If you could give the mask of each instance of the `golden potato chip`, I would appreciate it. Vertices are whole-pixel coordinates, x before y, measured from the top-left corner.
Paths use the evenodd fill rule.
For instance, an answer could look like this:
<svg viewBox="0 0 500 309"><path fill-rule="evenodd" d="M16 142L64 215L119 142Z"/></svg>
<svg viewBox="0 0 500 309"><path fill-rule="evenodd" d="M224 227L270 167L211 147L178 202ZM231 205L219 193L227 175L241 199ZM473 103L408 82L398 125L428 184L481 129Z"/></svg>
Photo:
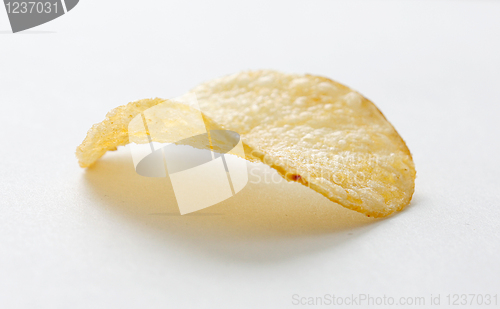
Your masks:
<svg viewBox="0 0 500 309"><path fill-rule="evenodd" d="M218 127L238 132L244 143L247 159L264 163L274 168L287 180L302 183L343 206L374 217L386 216L405 207L410 201L414 190L415 170L411 155L403 140L372 102L349 88L326 78L316 76L285 74L273 71L257 71L240 73L210 81L200 85L189 93L196 95L208 127ZM167 101L159 99L137 101L113 110L102 123L93 126L82 145L77 148L77 155L82 167L89 166L107 151L128 143L127 125L135 115L153 106ZM182 108L177 103L171 102L172 109ZM173 141L162 137L158 142ZM173 117L164 121L179 121ZM189 111L185 109L184 117L188 117Z"/></svg>

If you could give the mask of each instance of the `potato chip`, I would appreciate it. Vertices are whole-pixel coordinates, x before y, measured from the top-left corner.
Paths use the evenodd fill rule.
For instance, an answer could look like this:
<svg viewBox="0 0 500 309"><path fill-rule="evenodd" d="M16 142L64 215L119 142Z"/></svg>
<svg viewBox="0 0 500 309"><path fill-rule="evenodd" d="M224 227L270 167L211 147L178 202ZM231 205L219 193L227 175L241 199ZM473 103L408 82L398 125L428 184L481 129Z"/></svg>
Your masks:
<svg viewBox="0 0 500 309"><path fill-rule="evenodd" d="M202 112L209 127L218 127L238 132L244 143L247 159L264 163L276 169L286 180L298 182L311 188L340 205L374 217L382 217L404 208L410 201L414 191L415 169L411 155L403 140L374 104L355 91L343 85L323 77L308 75L296 75L264 70L252 72L244 72L213 80L200 85L189 93L196 95ZM159 99L137 101L113 110L102 123L93 126L82 145L77 148L77 155L83 168L90 165L107 151L128 143L127 125L135 115L153 106L167 101ZM171 102L172 109L180 108L177 103ZM168 119L164 121L176 121L176 119ZM166 139L156 141L165 143Z"/></svg>

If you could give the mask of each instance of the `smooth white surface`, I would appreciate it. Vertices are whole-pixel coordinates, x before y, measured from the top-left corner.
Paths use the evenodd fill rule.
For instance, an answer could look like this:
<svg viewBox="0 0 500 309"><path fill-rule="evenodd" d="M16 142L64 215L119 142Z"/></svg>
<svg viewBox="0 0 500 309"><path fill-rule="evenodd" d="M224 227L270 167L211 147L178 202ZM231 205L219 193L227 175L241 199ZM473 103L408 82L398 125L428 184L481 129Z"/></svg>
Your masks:
<svg viewBox="0 0 500 309"><path fill-rule="evenodd" d="M0 8L0 134L2 144L0 187L0 308L294 308L291 295L307 296L369 294L373 296L426 296L441 294L441 305L446 308L446 293L500 293L499 164L500 38L500 1L247 1L83 1L65 16L24 33L10 35L6 12ZM79 168L73 152L92 124L101 121L108 110L136 99L178 96L204 80L246 69L262 68L328 76L356 89L375 102L400 133L414 155L418 175L413 203L404 211L385 220L373 220L344 209L298 184L250 184L232 199L192 216L177 216L175 202L165 181L135 176L130 155L123 150L107 155L89 172ZM260 165L255 174L270 172Z"/></svg>

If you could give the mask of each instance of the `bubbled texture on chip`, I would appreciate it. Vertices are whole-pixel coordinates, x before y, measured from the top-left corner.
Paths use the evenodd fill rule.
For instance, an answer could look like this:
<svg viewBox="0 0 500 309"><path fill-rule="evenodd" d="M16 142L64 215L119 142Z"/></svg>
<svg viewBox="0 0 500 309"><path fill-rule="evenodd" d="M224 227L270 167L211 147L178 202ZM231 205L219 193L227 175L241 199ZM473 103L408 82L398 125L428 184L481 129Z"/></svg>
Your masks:
<svg viewBox="0 0 500 309"><path fill-rule="evenodd" d="M257 71L240 73L206 82L192 90L196 95L202 111L216 122L228 129L238 132L250 151L249 159L261 161L275 168L285 179L299 182L312 188L337 203L370 216L381 217L403 208L410 202L414 189L415 170L411 155L403 140L372 102L345 86L323 77L285 74L273 71Z"/></svg>
<svg viewBox="0 0 500 309"><path fill-rule="evenodd" d="M100 123L94 124L88 132L86 137L80 146L77 147L76 154L80 167L88 167L108 151L115 150L119 146L125 145L129 143L128 126L131 120L136 116L142 112L165 101L165 100L157 98L155 99L145 99L133 102L126 105L120 106L112 110L106 115L106 119Z"/></svg>

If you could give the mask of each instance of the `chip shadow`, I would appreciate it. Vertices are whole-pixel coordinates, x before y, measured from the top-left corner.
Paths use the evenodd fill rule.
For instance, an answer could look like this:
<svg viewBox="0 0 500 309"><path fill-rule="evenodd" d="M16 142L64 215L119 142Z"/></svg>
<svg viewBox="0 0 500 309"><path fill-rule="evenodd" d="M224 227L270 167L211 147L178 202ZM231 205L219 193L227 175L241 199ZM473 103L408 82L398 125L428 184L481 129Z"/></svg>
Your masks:
<svg viewBox="0 0 500 309"><path fill-rule="evenodd" d="M116 213L117 219L146 227L142 230L163 242L168 242L194 254L201 254L217 259L221 258L250 263L276 262L324 250L338 250L344 242L355 241L386 220L367 217L359 213L346 209L330 201L318 193L298 183L278 181L281 177L272 169L263 164L249 164L249 182L245 188L231 198L208 208L183 216L179 214L173 190L168 178L148 178L136 174L129 152L122 146L118 151L107 154L84 172L85 187L95 203L109 211Z"/></svg>

